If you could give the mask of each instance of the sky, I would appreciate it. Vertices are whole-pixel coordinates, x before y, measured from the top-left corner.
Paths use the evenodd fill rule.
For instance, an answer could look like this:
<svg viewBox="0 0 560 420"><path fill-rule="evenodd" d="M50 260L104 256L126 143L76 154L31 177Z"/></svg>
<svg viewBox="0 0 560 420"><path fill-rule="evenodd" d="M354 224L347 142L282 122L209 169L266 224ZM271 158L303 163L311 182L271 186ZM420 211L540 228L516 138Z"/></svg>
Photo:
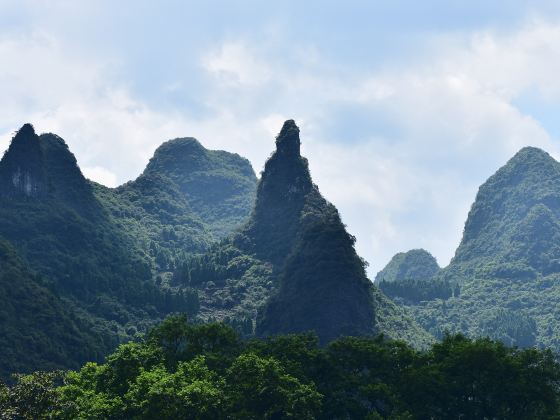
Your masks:
<svg viewBox="0 0 560 420"><path fill-rule="evenodd" d="M160 143L176 137L196 137L206 148L227 150L248 157L258 175L274 147L274 139L285 119L293 118L301 129L302 153L309 159L312 176L324 196L336 205L350 233L357 237L357 252L370 263L369 272L372 278L395 253L421 247L431 252L442 266L447 265L460 241L464 223L479 186L522 147L532 144L560 158L560 2L556 1L327 1L146 1L70 0L52 1L0 0L0 150L6 149L16 129L30 121L38 132L53 132L65 139L87 178L112 187L137 178Z"/></svg>

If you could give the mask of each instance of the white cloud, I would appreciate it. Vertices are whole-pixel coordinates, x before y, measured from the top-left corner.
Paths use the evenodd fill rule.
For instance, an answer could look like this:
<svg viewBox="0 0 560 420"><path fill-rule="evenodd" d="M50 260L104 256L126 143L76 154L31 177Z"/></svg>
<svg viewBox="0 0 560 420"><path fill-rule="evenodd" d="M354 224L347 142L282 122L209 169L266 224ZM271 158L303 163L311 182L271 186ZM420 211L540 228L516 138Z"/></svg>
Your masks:
<svg viewBox="0 0 560 420"><path fill-rule="evenodd" d="M110 187L114 187L118 186L118 183L116 175L107 169L99 166L93 167L85 167L81 169L85 177L89 179L97 182L103 185Z"/></svg>
<svg viewBox="0 0 560 420"><path fill-rule="evenodd" d="M258 59L256 55L251 51L245 43L239 42L225 42L217 51L211 52L204 56L202 60L203 67L217 77L219 81L229 86L247 85L254 86L262 84L270 80L271 74L271 70L265 62Z"/></svg>
<svg viewBox="0 0 560 420"><path fill-rule="evenodd" d="M350 71L347 78L332 78L328 63L314 56L315 67L295 69L275 60L278 55L252 59L258 62L268 61L274 71L261 81L265 86L246 86L241 95L236 88L236 96L245 95L257 102L252 110L256 114L269 108L259 102L261 93L273 86L273 109L283 111L274 115L294 115L305 122L302 130L304 151L310 158L313 175L323 191L339 208L352 233L357 235L359 252L372 262L372 275L396 252L422 246L435 253L441 264L447 264L459 241L466 215L479 185L520 148L527 144L540 147L558 155L558 144L535 118L520 111L512 101L528 89L534 89L550 98L560 87L557 75L560 62L560 25L537 21L532 21L518 31L510 34L474 33L466 43L451 37L440 44L446 47L408 68L393 68L359 77ZM351 134L354 115L336 115L337 106L359 106L370 118L355 142L345 140L345 131L334 134L328 131L332 118ZM235 110L236 97L228 98L228 87L220 86L213 95L215 105ZM393 133L366 126L381 116L386 124L396 127ZM275 121L267 116L260 121Z"/></svg>

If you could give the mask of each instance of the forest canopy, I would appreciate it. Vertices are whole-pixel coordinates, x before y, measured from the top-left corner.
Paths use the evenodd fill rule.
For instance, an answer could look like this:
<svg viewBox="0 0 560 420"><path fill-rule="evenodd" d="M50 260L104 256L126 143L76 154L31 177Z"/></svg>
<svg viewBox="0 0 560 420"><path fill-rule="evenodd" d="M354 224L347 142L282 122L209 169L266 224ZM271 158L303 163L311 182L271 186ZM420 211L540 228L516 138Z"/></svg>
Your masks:
<svg viewBox="0 0 560 420"><path fill-rule="evenodd" d="M139 341L123 344L101 364L87 363L79 371L61 372L42 372L15 376L12 385L0 385L0 410L5 418L34 418L177 419L181 418L204 419L282 419L391 418L414 419L437 418L553 418L560 408L560 366L550 350L510 348L499 342L488 339L469 339L462 335L449 335L425 351L415 350L403 342L377 337L342 337L322 348L314 334L281 335L265 339L242 340L231 327L224 324L189 324L185 315L168 318Z"/></svg>

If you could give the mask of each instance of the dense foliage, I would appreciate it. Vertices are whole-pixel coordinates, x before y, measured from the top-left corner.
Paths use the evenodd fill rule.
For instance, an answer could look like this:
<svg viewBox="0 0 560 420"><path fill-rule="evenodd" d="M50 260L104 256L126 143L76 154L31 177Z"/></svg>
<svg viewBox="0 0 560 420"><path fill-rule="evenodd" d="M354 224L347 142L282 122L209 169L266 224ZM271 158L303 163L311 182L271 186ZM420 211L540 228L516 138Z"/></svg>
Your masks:
<svg viewBox="0 0 560 420"><path fill-rule="evenodd" d="M223 151L207 150L194 138L180 138L165 142L155 152L144 172L135 180L112 190L95 184L95 192L99 200L111 214L117 224L134 238L137 244L151 259L152 265L160 272L172 272L186 256L206 251L211 245L231 232L246 220L253 206L256 187L256 177L249 162L237 155Z"/></svg>
<svg viewBox="0 0 560 420"><path fill-rule="evenodd" d="M28 282L4 294L7 308L21 308L23 319L29 321L32 314L25 312L33 298L46 303L45 312L50 308L65 308L65 312L59 312L61 327L50 335L44 335L36 321L20 329L23 324L15 320L15 312L0 318L0 328L6 331L3 341L5 348L0 375L5 378L10 371L26 372L43 367L74 367L87 360L98 360L119 343L130 339L169 313L178 311L194 315L200 309L199 292L193 288L171 284L176 263L188 255L208 249L222 231L232 230L234 226L229 224L248 216L256 182L253 171L246 160L228 153L208 151L198 144L198 148L213 164L193 172L200 178L204 169L209 169L208 179L217 180L220 195L217 199L209 181L207 199L218 207L238 201L228 212L224 210L221 222L214 220L213 216L192 210L189 198L201 206L205 199L202 192L194 199L173 182L173 167L160 175L152 168L135 181L114 190L87 181L82 174L73 155L61 138L53 134L36 135L32 126L27 124L16 133L8 150L0 162L0 234L19 254L19 271L9 270L7 266L1 267L4 284L23 282L27 272L37 272L50 290L40 289ZM165 143L166 155L173 154L173 147L179 147L182 140ZM149 165L153 166L164 153L158 152ZM23 348L29 349L25 357L16 357ZM188 176L190 168L184 167L183 176ZM175 153L176 161L181 159L181 153ZM76 333L78 327L86 332ZM27 287L29 296L22 291Z"/></svg>
<svg viewBox="0 0 560 420"><path fill-rule="evenodd" d="M231 328L221 324L191 325L183 316L170 317L142 340L121 345L103 364L89 363L76 372L37 373L17 376L13 386L0 385L0 408L4 418L34 418L177 419L285 419L363 419L397 418L404 419L485 418L540 419L555 418L560 408L560 367L551 351L520 350L486 339L470 340L461 335L449 336L425 351L417 351L402 342L376 337L343 337L322 348L313 334L287 335L261 340L242 341Z"/></svg>
<svg viewBox="0 0 560 420"><path fill-rule="evenodd" d="M472 337L488 336L510 345L560 348L560 327L557 321L560 315L557 304L560 297L560 164L542 150L525 147L481 186L466 223L463 238L450 265L436 274L428 281L410 283L405 281L398 284L379 284L384 291L409 308L417 321L435 336L441 338L445 331L465 333ZM444 291L449 286L452 291Z"/></svg>
<svg viewBox="0 0 560 420"><path fill-rule="evenodd" d="M430 253L423 249L415 249L407 252L396 254L386 266L376 276L375 281L380 283L415 281L429 281L441 270L435 258Z"/></svg>
<svg viewBox="0 0 560 420"><path fill-rule="evenodd" d="M383 280L376 284L389 297L395 299L401 299L408 302L417 303L430 300L439 299L446 300L453 296L458 296L460 292L460 285L451 285L447 279L416 280L408 279L397 282L392 282Z"/></svg>
<svg viewBox="0 0 560 420"><path fill-rule="evenodd" d="M343 334L369 334L383 332L391 336L413 340L420 346L426 345L430 339L427 333L378 291L366 277L363 260L358 257L354 248L354 238L348 234L335 207L322 197L317 186L313 184L306 159L300 155L299 129L292 120L287 120L276 139L276 150L267 161L258 186L255 207L249 221L235 233L203 255L187 258L178 268L174 277L178 284L199 289L201 306L199 317L204 320L222 320L240 328L241 334L250 335L254 332L259 335L304 331L313 329L324 343ZM377 320L376 311L383 312L383 316Z"/></svg>
<svg viewBox="0 0 560 420"><path fill-rule="evenodd" d="M85 360L99 360L118 343L108 334L97 334L92 332L93 326L91 321L62 300L45 280L27 267L11 246L0 238L0 295L2 299L0 310L0 345L2 349L0 360L0 378L9 378L11 373L27 371L31 368L52 369L65 367L78 368Z"/></svg>
<svg viewBox="0 0 560 420"><path fill-rule="evenodd" d="M21 271L37 272L52 291L49 296L50 306L68 309L68 314L62 315L60 322L68 328L48 337L42 334L38 316L26 329L13 329L18 325L13 316L1 319L4 328L11 330L12 346L6 346L4 363L25 371L38 368L44 364L70 367L89 359L99 359L122 339L131 336L152 314L165 309L165 295L150 282L151 274L149 266L124 232L118 231L93 195L90 187L78 168L74 157L61 139L53 135L36 136L31 126L26 125L16 135L0 164L0 182L3 186L0 196L0 233L18 253ZM5 306L25 309L26 296L18 296L11 291L5 294ZM7 271L5 282L15 284L23 277L12 271ZM14 344L23 341L29 343L26 356L20 358L15 352L23 348ZM152 310L138 308L139 304L150 302ZM30 160L25 158L29 150L34 157ZM79 328L88 332L72 334ZM70 317L75 318L73 323L64 322ZM35 337L35 344L30 343L30 337ZM90 340L88 344L83 343L84 337Z"/></svg>
<svg viewBox="0 0 560 420"><path fill-rule="evenodd" d="M141 178L153 175L166 177L185 197L193 213L203 221L215 238L221 238L232 232L234 228L244 223L254 204L256 185L257 180L252 167L248 160L236 154L223 151L206 150L195 138L178 138L164 143L157 149L146 168ZM130 187L135 187L135 182L120 187L119 192L125 192Z"/></svg>

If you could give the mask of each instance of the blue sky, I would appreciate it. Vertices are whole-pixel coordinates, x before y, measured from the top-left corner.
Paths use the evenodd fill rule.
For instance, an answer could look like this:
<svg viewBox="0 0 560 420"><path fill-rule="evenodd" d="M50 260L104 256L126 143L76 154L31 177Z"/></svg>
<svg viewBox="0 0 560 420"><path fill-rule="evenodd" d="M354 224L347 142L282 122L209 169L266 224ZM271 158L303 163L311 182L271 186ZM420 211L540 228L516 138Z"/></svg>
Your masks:
<svg viewBox="0 0 560 420"><path fill-rule="evenodd" d="M527 2L517 1L294 1L274 2L240 1L0 1L0 148L6 148L15 129L31 121L39 132L53 131L66 139L86 176L113 187L138 176L158 144L172 137L195 136L206 146L236 152L250 159L257 173L261 170L284 119L294 118L301 128L303 152L310 160L312 175L323 193L338 207L351 233L357 237L358 252L369 261L372 276L397 252L422 247L433 253L442 266L447 264L459 242L465 219L479 185L524 145L534 145L560 157L560 3L556 1Z"/></svg>

